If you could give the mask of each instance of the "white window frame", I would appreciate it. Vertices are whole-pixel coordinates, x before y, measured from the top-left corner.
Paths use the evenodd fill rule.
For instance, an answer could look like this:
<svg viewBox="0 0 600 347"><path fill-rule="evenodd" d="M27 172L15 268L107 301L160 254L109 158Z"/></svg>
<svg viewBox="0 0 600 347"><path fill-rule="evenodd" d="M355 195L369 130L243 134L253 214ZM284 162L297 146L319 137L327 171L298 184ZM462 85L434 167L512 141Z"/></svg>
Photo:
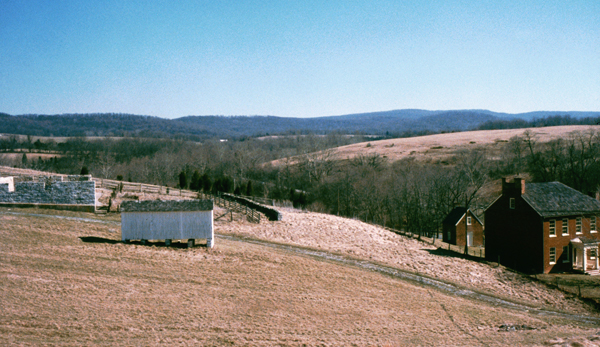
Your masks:
<svg viewBox="0 0 600 347"><path fill-rule="evenodd" d="M516 205L516 199L514 198L509 198L509 208L511 209L515 209Z"/></svg>
<svg viewBox="0 0 600 347"><path fill-rule="evenodd" d="M466 220L467 225L472 225L472 217L470 217L468 216Z"/></svg>
<svg viewBox="0 0 600 347"><path fill-rule="evenodd" d="M552 219L550 220L549 221L549 237L556 237L556 220Z"/></svg>
<svg viewBox="0 0 600 347"><path fill-rule="evenodd" d="M550 247L549 252L549 264L552 265L556 264L556 248L554 247Z"/></svg>
<svg viewBox="0 0 600 347"><path fill-rule="evenodd" d="M591 216L590 219L590 233L597 233L597 217L595 216Z"/></svg>
<svg viewBox="0 0 600 347"><path fill-rule="evenodd" d="M569 263L570 261L570 257L569 246L563 246L563 254L564 256L563 263Z"/></svg>
<svg viewBox="0 0 600 347"><path fill-rule="evenodd" d="M576 220L576 234L582 234L582 217L577 217Z"/></svg>
<svg viewBox="0 0 600 347"><path fill-rule="evenodd" d="M568 226L569 219L567 218L563 218L562 221L561 229L562 231L562 235L569 235L569 224Z"/></svg>

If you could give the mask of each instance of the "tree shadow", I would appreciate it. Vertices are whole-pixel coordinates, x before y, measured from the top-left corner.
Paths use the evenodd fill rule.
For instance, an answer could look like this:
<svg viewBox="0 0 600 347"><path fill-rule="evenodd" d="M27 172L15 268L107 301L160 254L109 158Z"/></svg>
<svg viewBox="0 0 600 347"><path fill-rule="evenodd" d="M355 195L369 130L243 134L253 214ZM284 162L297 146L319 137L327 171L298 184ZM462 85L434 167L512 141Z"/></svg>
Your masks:
<svg viewBox="0 0 600 347"><path fill-rule="evenodd" d="M469 254L459 253L438 247L438 248L433 250L431 249L423 249L433 255L444 257L455 258L467 259L467 260L485 263L488 262L483 258L482 258L470 255Z"/></svg>
<svg viewBox="0 0 600 347"><path fill-rule="evenodd" d="M183 249L188 248L187 242L172 242L168 247L164 241L146 241L143 243L140 241L133 241L123 242L122 240L118 240L99 237L87 236L82 236L84 237L79 237L83 242L88 243L93 243L116 244L128 244L143 245L151 247L157 247L174 248ZM207 244L197 243L192 247L206 247Z"/></svg>

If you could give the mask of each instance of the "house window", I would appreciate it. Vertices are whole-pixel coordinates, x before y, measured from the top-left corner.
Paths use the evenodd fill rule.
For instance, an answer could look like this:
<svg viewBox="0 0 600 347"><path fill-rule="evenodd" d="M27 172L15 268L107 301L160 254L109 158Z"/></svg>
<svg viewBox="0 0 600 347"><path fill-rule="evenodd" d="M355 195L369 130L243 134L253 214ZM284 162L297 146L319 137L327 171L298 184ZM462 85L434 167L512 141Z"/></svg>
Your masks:
<svg viewBox="0 0 600 347"><path fill-rule="evenodd" d="M591 248L590 251L590 259L595 259L597 255L597 249L595 248Z"/></svg>
<svg viewBox="0 0 600 347"><path fill-rule="evenodd" d="M581 234L582 232L582 217L577 217L576 220L576 234Z"/></svg>
<svg viewBox="0 0 600 347"><path fill-rule="evenodd" d="M471 217L467 217L467 225L471 225L472 222Z"/></svg>
<svg viewBox="0 0 600 347"><path fill-rule="evenodd" d="M563 246L563 263L567 263L570 262L569 246Z"/></svg>
<svg viewBox="0 0 600 347"><path fill-rule="evenodd" d="M568 219L564 218L566 219L562 219L562 233L563 235L567 235L569 234L568 225Z"/></svg>
<svg viewBox="0 0 600 347"><path fill-rule="evenodd" d="M596 233L597 231L597 220L596 216L591 216L590 221L590 227L591 233Z"/></svg>
<svg viewBox="0 0 600 347"><path fill-rule="evenodd" d="M515 198L510 198L509 201L509 205L510 209L515 209L516 201L515 203Z"/></svg>
<svg viewBox="0 0 600 347"><path fill-rule="evenodd" d="M550 249L549 262L551 264L555 264L556 262L556 249L555 247L551 247Z"/></svg>
<svg viewBox="0 0 600 347"><path fill-rule="evenodd" d="M552 236L556 236L556 221L554 220L550 220L549 223L549 236L554 237Z"/></svg>

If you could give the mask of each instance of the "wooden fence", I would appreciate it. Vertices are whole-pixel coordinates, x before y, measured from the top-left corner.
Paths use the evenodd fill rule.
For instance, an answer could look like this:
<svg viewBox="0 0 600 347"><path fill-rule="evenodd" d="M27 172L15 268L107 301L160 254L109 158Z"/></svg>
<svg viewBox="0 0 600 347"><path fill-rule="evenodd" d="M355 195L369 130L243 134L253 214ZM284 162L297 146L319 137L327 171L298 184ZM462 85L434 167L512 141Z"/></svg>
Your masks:
<svg viewBox="0 0 600 347"><path fill-rule="evenodd" d="M241 213L246 215L248 220L256 223L260 223L262 217L261 213L253 209L239 203L235 201L225 199L219 196L212 196L212 197L217 205L222 207L230 211ZM203 195L207 194L201 193Z"/></svg>
<svg viewBox="0 0 600 347"><path fill-rule="evenodd" d="M92 178L96 183L96 187L114 190L121 192L125 192L155 194L173 196L178 196L183 198L204 199L212 199L216 205L230 211L241 213L247 216L247 219L252 222L260 223L262 216L260 212L231 200L225 199L223 197L210 194L182 189L153 185L112 180L97 178Z"/></svg>
<svg viewBox="0 0 600 347"><path fill-rule="evenodd" d="M540 274L531 276L545 283L550 286L555 287L560 290L577 296L582 298L593 299L600 305L600 281L596 276L578 275L574 275L570 274L566 275L554 274Z"/></svg>
<svg viewBox="0 0 600 347"><path fill-rule="evenodd" d="M401 235L412 238L421 240L422 241L433 245L439 248L460 254L467 255L479 258L485 258L485 251L484 247L470 247L454 245L441 241L443 240L421 236L417 234L412 233L385 227L384 229L395 233Z"/></svg>

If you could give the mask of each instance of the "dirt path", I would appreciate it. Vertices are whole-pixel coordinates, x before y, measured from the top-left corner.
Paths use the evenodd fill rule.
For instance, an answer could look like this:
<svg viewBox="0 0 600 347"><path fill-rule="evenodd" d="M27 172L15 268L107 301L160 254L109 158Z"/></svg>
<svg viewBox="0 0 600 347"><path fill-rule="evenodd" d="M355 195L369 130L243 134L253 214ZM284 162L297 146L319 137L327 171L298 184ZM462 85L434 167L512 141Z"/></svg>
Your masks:
<svg viewBox="0 0 600 347"><path fill-rule="evenodd" d="M497 306L501 306L507 308L536 315L552 316L584 323L595 323L600 324L600 317L589 316L585 315L564 313L543 308L535 307L511 301L488 294L478 292L433 278L405 271L395 268L379 264L369 261L337 255L330 252L313 250L295 246L279 244L272 242L228 235L218 235L218 238L226 239L232 241L244 242L287 251L291 253L305 255L317 259L333 262L340 265L356 267L369 271L381 273L395 278L425 287L430 288L457 296Z"/></svg>

